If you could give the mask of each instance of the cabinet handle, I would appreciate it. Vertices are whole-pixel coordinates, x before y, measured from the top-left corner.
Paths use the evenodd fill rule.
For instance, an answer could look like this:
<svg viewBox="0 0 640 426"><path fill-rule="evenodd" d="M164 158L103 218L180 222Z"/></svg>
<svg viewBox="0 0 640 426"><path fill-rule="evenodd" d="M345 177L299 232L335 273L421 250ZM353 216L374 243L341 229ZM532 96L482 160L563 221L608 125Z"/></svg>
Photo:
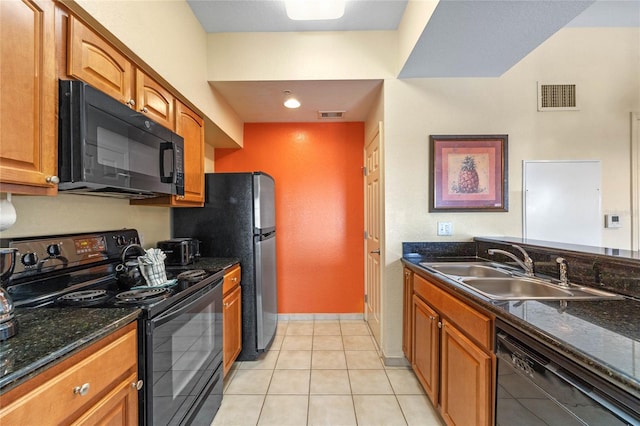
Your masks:
<svg viewBox="0 0 640 426"><path fill-rule="evenodd" d="M131 387L139 391L140 390L142 389L143 385L143 380L139 380L136 382L131 383Z"/></svg>
<svg viewBox="0 0 640 426"><path fill-rule="evenodd" d="M429 318L432 322L433 321L436 319L434 316L429 316Z"/></svg>
<svg viewBox="0 0 640 426"><path fill-rule="evenodd" d="M47 183L58 184L60 181L59 177L54 175L52 176L48 176L46 177L46 181Z"/></svg>
<svg viewBox="0 0 640 426"><path fill-rule="evenodd" d="M90 388L90 384L88 383L86 383L80 386L76 386L73 390L74 394L81 395L79 396L84 396L88 393Z"/></svg>
<svg viewBox="0 0 640 426"><path fill-rule="evenodd" d="M238 281L238 278L237 277L233 277L231 280L231 281L236 282Z"/></svg>
<svg viewBox="0 0 640 426"><path fill-rule="evenodd" d="M438 324L438 328L442 328L442 322L439 321Z"/></svg>
<svg viewBox="0 0 640 426"><path fill-rule="evenodd" d="M148 113L148 111L147 107L143 107L140 111L144 113Z"/></svg>
<svg viewBox="0 0 640 426"><path fill-rule="evenodd" d="M126 104L127 105L131 106L135 106L136 103L134 99L131 99L127 101Z"/></svg>

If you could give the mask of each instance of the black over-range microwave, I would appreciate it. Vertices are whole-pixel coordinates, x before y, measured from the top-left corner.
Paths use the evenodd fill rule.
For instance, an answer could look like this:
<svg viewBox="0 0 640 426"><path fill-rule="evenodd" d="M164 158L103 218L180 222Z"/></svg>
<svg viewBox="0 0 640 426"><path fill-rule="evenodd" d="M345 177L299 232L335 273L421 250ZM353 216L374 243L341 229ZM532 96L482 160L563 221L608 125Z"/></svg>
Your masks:
<svg viewBox="0 0 640 426"><path fill-rule="evenodd" d="M184 195L184 140L180 136L100 91L80 81L59 80L58 174L60 178L59 191L126 198L148 198L163 194Z"/></svg>

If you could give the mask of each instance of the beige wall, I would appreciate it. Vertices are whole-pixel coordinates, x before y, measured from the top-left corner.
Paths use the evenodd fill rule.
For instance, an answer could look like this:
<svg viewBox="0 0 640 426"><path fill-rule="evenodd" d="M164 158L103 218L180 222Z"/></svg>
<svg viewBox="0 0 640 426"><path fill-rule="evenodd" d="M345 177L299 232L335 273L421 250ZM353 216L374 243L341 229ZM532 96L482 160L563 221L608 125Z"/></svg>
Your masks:
<svg viewBox="0 0 640 426"><path fill-rule="evenodd" d="M520 236L522 231L522 160L598 159L602 161L603 174L602 191L603 213L619 213L625 226L620 229L603 229L602 242L609 247L630 248L630 112L640 110L640 29L572 29L561 30L500 78L470 79L430 79L386 80L384 85L386 266L384 274L385 336L382 347L387 357L401 356L402 273L400 260L402 241L463 241L477 235L501 235ZM430 134L509 134L509 213L428 213L428 171ZM581 111L561 112L537 112L536 81L555 83L576 83ZM437 221L453 222L454 237L438 237L436 233Z"/></svg>
<svg viewBox="0 0 640 426"><path fill-rule="evenodd" d="M307 80L380 79L394 77L396 73L397 51L397 33L393 31L375 31L363 32L353 31L347 32L262 33L226 33L210 34L208 55L209 59L208 78L213 81Z"/></svg>
<svg viewBox="0 0 640 426"><path fill-rule="evenodd" d="M160 207L130 206L128 200L82 195L61 194L55 197L38 197L13 195L12 201L17 213L16 223L9 229L0 233L2 238L59 234L81 232L88 232L127 228L137 229L144 239L143 243L146 248L155 247L157 241L168 239L170 235L169 209Z"/></svg>
<svg viewBox="0 0 640 426"><path fill-rule="evenodd" d="M103 25L196 106L230 138L241 147L243 122L229 106L226 101L216 94L207 82L207 36L185 0L130 0L117 2L101 0L76 0L79 5Z"/></svg>

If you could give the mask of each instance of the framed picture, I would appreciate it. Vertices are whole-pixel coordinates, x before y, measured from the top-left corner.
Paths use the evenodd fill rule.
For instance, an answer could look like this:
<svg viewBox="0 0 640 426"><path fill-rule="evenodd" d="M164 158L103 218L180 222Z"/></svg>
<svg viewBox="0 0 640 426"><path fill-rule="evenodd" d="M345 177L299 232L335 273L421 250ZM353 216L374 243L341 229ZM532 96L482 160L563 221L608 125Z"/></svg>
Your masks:
<svg viewBox="0 0 640 426"><path fill-rule="evenodd" d="M430 135L430 195L429 212L448 211L456 212L473 211L508 211L508 178L507 155L508 135Z"/></svg>

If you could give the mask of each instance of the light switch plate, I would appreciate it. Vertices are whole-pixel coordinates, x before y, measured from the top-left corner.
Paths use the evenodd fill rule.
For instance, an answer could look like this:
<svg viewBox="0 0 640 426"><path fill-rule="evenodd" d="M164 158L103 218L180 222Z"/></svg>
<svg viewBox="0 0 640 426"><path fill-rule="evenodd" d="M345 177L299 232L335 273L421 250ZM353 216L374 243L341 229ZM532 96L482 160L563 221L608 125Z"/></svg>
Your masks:
<svg viewBox="0 0 640 426"><path fill-rule="evenodd" d="M437 234L440 236L450 236L453 234L453 230L452 223L450 222L439 222L437 223L438 227Z"/></svg>

